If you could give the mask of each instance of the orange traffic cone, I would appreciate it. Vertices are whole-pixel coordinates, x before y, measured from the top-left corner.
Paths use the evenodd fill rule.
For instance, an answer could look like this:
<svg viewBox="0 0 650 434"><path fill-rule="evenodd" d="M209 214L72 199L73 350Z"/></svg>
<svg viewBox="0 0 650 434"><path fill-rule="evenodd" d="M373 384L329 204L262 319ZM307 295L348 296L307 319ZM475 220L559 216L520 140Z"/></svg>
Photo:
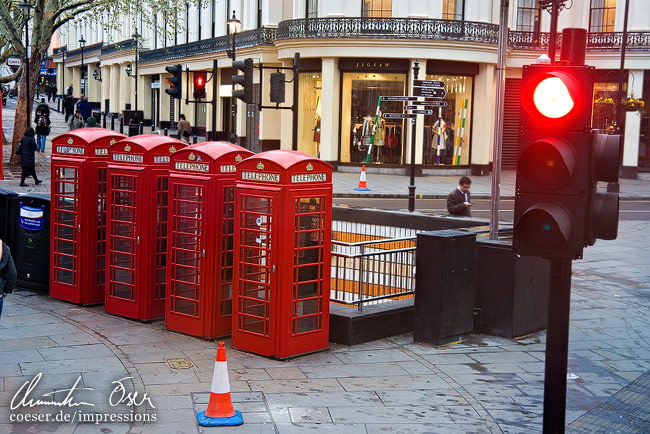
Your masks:
<svg viewBox="0 0 650 434"><path fill-rule="evenodd" d="M370 190L367 186L366 182L366 178L365 165L364 166L363 164L362 169L360 176L360 180L358 185L359 186L355 188L355 190L360 191L370 191Z"/></svg>
<svg viewBox="0 0 650 434"><path fill-rule="evenodd" d="M243 424L243 417L239 411L234 410L231 399L225 348L224 342L219 342L214 369L209 402L206 411L198 413L197 417L199 425L204 426L234 426Z"/></svg>

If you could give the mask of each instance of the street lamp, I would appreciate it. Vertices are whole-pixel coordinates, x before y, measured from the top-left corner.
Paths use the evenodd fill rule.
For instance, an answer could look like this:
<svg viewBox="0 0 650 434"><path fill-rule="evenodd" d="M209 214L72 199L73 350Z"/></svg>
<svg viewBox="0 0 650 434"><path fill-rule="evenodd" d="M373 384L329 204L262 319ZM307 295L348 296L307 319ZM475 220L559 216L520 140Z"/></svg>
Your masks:
<svg viewBox="0 0 650 434"><path fill-rule="evenodd" d="M134 53L135 75L134 74L135 82L135 87L134 91L135 99L135 113L134 117L136 121L136 123L139 122L138 109L138 58L139 38L140 36L137 31L132 35L133 41ZM131 73L129 71L131 65L127 65L127 73L130 77Z"/></svg>
<svg viewBox="0 0 650 434"><path fill-rule="evenodd" d="M81 95L82 93L85 97L85 81L84 60L84 49L86 42L82 35L80 40L78 41L81 49L81 79L80 83L81 83L80 87Z"/></svg>
<svg viewBox="0 0 650 434"><path fill-rule="evenodd" d="M241 22L237 19L235 15L235 11L233 10L232 18L226 22L228 31L232 36L232 49L227 51L227 56L232 59L233 63L236 59L235 48L236 50L236 42L235 37L241 26ZM231 96L232 103L231 107L232 117L232 122L230 136L230 141L235 144L236 130L237 108L237 104L236 99L234 95L235 85L234 80L232 83L232 98ZM234 66L233 67L233 74L235 73Z"/></svg>
<svg viewBox="0 0 650 434"><path fill-rule="evenodd" d="M93 78L96 80L102 83L101 72L97 72L99 71L95 69L93 73Z"/></svg>
<svg viewBox="0 0 650 434"><path fill-rule="evenodd" d="M26 84L26 112L27 116L26 121L27 126L31 126L31 121L30 117L31 113L30 87L29 66L29 40L28 23L31 17L31 11L34 7L33 5L25 1L17 6L21 11L23 15L25 24L25 60Z"/></svg>

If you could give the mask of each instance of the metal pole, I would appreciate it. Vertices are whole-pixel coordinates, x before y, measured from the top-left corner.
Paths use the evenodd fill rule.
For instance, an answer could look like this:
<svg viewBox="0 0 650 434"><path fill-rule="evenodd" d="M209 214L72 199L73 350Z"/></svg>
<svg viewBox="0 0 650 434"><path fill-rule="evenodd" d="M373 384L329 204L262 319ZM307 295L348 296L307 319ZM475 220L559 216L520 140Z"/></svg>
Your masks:
<svg viewBox="0 0 650 434"><path fill-rule="evenodd" d="M212 135L211 140L216 140L216 121L217 117L216 115L217 111L218 93L218 86L217 82L218 70L218 60L214 58L213 62L212 89L212 114L211 118L212 128Z"/></svg>
<svg viewBox="0 0 650 434"><path fill-rule="evenodd" d="M236 131L237 109L237 103L236 99L234 95L235 88L235 84L233 80L232 84L231 101L232 99L231 110L232 115L231 126L230 139L231 143L236 144ZM235 36L236 32L234 30L232 33L232 60L234 65L236 58L235 47L236 43L235 40ZM234 76L235 71L233 66L232 72Z"/></svg>
<svg viewBox="0 0 650 434"><path fill-rule="evenodd" d="M551 15L550 42L549 40L549 58L551 59L551 63L555 64L556 41L557 39L557 27L559 11L559 3L565 0L554 0L552 4Z"/></svg>
<svg viewBox="0 0 650 434"><path fill-rule="evenodd" d="M292 118L292 150L297 151L298 149L298 115L299 93L299 83L300 61L300 52L294 53L293 71L294 75L293 86L293 95Z"/></svg>
<svg viewBox="0 0 650 434"><path fill-rule="evenodd" d="M136 123L139 122L138 107L138 55L139 35L136 31L135 36L135 87L134 91L135 97L135 115Z"/></svg>
<svg viewBox="0 0 650 434"><path fill-rule="evenodd" d="M629 9L629 0L626 0L625 5L623 29L622 39L621 54L619 73L618 94L618 98L616 103L617 125L622 138L624 134L623 128L624 120L624 114L622 108L622 100L624 97L623 89L625 72L625 60L627 44L628 21Z"/></svg>
<svg viewBox="0 0 650 434"><path fill-rule="evenodd" d="M408 208L409 212L414 212L415 208L415 192L416 188L415 183L415 163L416 135L416 118L411 119L411 152L410 169L410 184L408 187L409 192L408 195ZM418 79L419 73L419 61L415 60L413 68L413 79Z"/></svg>
<svg viewBox="0 0 650 434"><path fill-rule="evenodd" d="M565 433L566 386L569 330L571 278L572 261L568 259L551 259L551 269L547 321L545 368L543 424L543 434L550 434Z"/></svg>
<svg viewBox="0 0 650 434"><path fill-rule="evenodd" d="M60 97L64 95L65 89L65 51L62 51L62 76L61 83L62 87L61 88L61 92Z"/></svg>
<svg viewBox="0 0 650 434"><path fill-rule="evenodd" d="M26 105L26 124L29 128L31 125L31 111L30 90L29 57L29 44L28 29L29 13L28 9L28 14L25 20L25 38L26 60L25 64L26 68L26 98L27 96Z"/></svg>
<svg viewBox="0 0 650 434"><path fill-rule="evenodd" d="M495 114L495 124L493 154L493 166L491 196L490 239L494 240L498 239L499 219L500 183L501 171L501 155L503 116L505 93L506 46L508 34L508 27L507 23L509 4L509 0L501 0L500 19L500 29L498 47L497 78Z"/></svg>
<svg viewBox="0 0 650 434"><path fill-rule="evenodd" d="M85 82L84 75L85 77L84 70L84 44L80 44L81 46L81 75L80 86L81 90L80 94L83 94L85 97ZM82 38L83 40L83 35Z"/></svg>

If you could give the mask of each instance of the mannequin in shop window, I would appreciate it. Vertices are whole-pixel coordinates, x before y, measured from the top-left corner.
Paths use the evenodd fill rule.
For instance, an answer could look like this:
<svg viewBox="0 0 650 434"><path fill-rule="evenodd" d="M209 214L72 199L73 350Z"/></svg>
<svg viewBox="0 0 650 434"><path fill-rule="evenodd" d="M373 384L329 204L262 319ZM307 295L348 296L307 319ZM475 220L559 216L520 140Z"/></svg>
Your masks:
<svg viewBox="0 0 650 434"><path fill-rule="evenodd" d="M437 121L433 124L432 128L433 136L432 147L434 152L432 158L434 163L437 164L438 162L438 156L440 156L440 162L442 162L443 155L446 148L447 137L446 128L446 124L440 116Z"/></svg>

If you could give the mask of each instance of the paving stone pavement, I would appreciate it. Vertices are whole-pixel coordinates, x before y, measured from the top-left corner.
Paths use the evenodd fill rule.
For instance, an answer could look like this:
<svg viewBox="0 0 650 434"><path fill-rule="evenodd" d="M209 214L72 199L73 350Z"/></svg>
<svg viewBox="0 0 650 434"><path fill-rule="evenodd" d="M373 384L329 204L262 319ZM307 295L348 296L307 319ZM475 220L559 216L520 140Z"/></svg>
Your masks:
<svg viewBox="0 0 650 434"><path fill-rule="evenodd" d="M410 333L351 347L331 343L329 350L280 362L235 350L228 346L228 367L234 407L243 413L245 424L235 428L199 428L194 414L205 409L209 395L217 343L166 331L162 321L143 323L105 314L102 306L79 307L32 292L21 291L6 298L0 328L0 433L199 433L301 433L308 432L363 433L535 433L541 431L542 413L545 332L541 332L516 340L474 334L460 343L438 347L414 343ZM650 370L650 222L621 221L618 240L598 243L585 251L585 259L574 262L567 399L567 424L571 423ZM11 418L50 414L53 418L61 411L59 407L42 406L11 409L16 392L39 373L43 374L28 397L45 400L44 393L57 391L52 399L61 400L79 378L76 389L73 401L96 404L63 410L77 422L10 423ZM90 413L120 415L149 422L103 423L78 422ZM122 395L115 381L122 379L126 393L137 391L138 406L128 400L114 407ZM169 359L189 359L192 365L185 369L175 369Z"/></svg>

